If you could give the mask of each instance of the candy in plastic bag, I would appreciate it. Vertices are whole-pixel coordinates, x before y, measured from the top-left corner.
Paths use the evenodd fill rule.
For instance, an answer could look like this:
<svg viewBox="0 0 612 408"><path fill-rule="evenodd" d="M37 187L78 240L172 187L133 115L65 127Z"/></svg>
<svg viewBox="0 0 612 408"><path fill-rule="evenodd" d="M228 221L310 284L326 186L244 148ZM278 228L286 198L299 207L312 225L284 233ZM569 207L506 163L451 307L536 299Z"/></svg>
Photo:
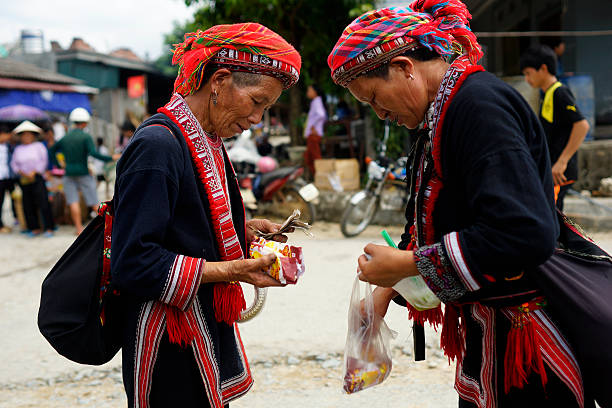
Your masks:
<svg viewBox="0 0 612 408"><path fill-rule="evenodd" d="M389 329L383 319L375 313L371 285L366 283L363 315L361 311L360 280L356 277L351 297L348 318L348 330L344 356L344 373L343 390L348 394L354 393L383 382L390 374L392 366L390 340L395 337L396 333Z"/></svg>

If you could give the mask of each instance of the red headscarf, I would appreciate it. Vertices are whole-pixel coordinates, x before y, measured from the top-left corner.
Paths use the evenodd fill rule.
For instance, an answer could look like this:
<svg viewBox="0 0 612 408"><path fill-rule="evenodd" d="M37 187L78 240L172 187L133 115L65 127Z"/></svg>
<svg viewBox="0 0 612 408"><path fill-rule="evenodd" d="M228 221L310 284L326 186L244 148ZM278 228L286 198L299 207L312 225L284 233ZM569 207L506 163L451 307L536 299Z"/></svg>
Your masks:
<svg viewBox="0 0 612 408"><path fill-rule="evenodd" d="M332 72L332 77L336 83L345 86L356 77L385 63L395 56L418 47L424 47L435 51L441 55L467 54L473 64L483 55L481 49L469 26L470 13L460 0L417 0L407 8L393 7L385 8L364 13L347 26L328 58L328 64Z"/></svg>
<svg viewBox="0 0 612 408"><path fill-rule="evenodd" d="M258 23L241 23L229 25L216 25L204 31L199 30L194 33L185 34L185 42L175 45L172 63L179 65L179 72L174 85L174 91L184 96L191 94L201 87L202 77L207 63L211 62L226 66L231 70L257 73L272 76L280 80L286 90L298 81L301 65L301 57L294 47L273 31Z"/></svg>

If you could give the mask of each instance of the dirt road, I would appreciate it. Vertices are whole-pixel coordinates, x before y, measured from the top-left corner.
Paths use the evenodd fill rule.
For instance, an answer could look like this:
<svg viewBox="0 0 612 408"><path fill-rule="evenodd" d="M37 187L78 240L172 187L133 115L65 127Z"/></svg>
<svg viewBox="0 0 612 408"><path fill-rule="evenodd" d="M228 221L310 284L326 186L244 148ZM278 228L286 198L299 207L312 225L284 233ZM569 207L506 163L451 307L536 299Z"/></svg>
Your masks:
<svg viewBox="0 0 612 408"><path fill-rule="evenodd" d="M248 395L233 403L232 408L287 406L296 408L317 407L455 407L457 398L453 386L454 369L443 357L437 347L438 337L430 329L427 334L428 361L415 363L411 357L412 341L405 310L392 306L386 319L388 325L399 333L393 344L393 370L385 383L354 395L345 395L341 393L342 355L345 340L348 303L356 266L356 259L365 244L372 241L383 243L377 227L372 227L358 238L346 239L341 236L337 224L315 224L315 239L295 234L294 242L304 247L307 264L307 272L295 287L269 289L265 308L257 318L240 326L256 385ZM42 280L54 262L74 239L71 228L64 227L52 238L27 238L18 233L0 235L0 348L0 407L125 407L126 403L122 388L119 356L102 367L81 366L58 356L39 334L35 323ZM612 234L595 236L608 250L612 249ZM401 232L399 228L390 228L390 233L396 239Z"/></svg>

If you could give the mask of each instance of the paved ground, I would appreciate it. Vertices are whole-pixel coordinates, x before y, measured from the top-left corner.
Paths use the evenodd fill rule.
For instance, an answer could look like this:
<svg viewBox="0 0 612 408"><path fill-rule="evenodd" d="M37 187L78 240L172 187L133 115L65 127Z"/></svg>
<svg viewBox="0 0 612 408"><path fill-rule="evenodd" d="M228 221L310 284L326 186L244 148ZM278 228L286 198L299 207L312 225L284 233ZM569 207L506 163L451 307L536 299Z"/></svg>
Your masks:
<svg viewBox="0 0 612 408"><path fill-rule="evenodd" d="M447 363L436 346L439 338L432 332L428 333L428 361L416 363L411 358L411 335L404 310L392 306L386 320L389 326L399 333L393 344L393 372L384 384L350 396L341 393L342 355L346 333L347 308L358 256L368 241L382 242L378 227L372 227L358 238L346 239L341 236L337 224L315 224L315 239L296 234L293 241L304 247L308 270L296 286L270 289L264 311L253 321L240 325L256 383L252 391L245 397L233 403L232 407L255 407L290 406L298 408L315 407L456 407L456 395L452 386L454 368ZM79 366L57 355L39 334L35 323L42 280L55 261L74 239L71 228L62 227L54 238L27 238L18 233L0 235L0 359L0 407L126 407L118 358L101 367ZM612 249L612 234L600 234L596 237L608 250ZM391 235L397 238L402 230L398 228L389 228Z"/></svg>

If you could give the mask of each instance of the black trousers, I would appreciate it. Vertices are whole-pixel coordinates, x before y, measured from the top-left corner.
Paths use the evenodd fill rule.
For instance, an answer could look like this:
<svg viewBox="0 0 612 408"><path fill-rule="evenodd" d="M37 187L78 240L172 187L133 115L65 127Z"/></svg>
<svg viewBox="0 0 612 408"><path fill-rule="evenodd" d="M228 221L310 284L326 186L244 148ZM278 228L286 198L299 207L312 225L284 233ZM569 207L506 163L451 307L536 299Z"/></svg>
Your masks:
<svg viewBox="0 0 612 408"><path fill-rule="evenodd" d="M48 198L48 192L46 187L44 178L39 174L36 174L34 182L26 184L20 184L23 194L23 198L22 198L24 213L28 230L36 230L40 229L39 217L37 216L40 214L43 224L43 230L51 230L54 228L54 224L51 209Z"/></svg>
<svg viewBox="0 0 612 408"><path fill-rule="evenodd" d="M14 189L14 180L12 179L3 179L5 180L0 180L0 228L4 227L2 220L1 212L3 207L4 201L5 196L7 192L9 193L13 191ZM14 213L14 209L13 207L13 211Z"/></svg>

